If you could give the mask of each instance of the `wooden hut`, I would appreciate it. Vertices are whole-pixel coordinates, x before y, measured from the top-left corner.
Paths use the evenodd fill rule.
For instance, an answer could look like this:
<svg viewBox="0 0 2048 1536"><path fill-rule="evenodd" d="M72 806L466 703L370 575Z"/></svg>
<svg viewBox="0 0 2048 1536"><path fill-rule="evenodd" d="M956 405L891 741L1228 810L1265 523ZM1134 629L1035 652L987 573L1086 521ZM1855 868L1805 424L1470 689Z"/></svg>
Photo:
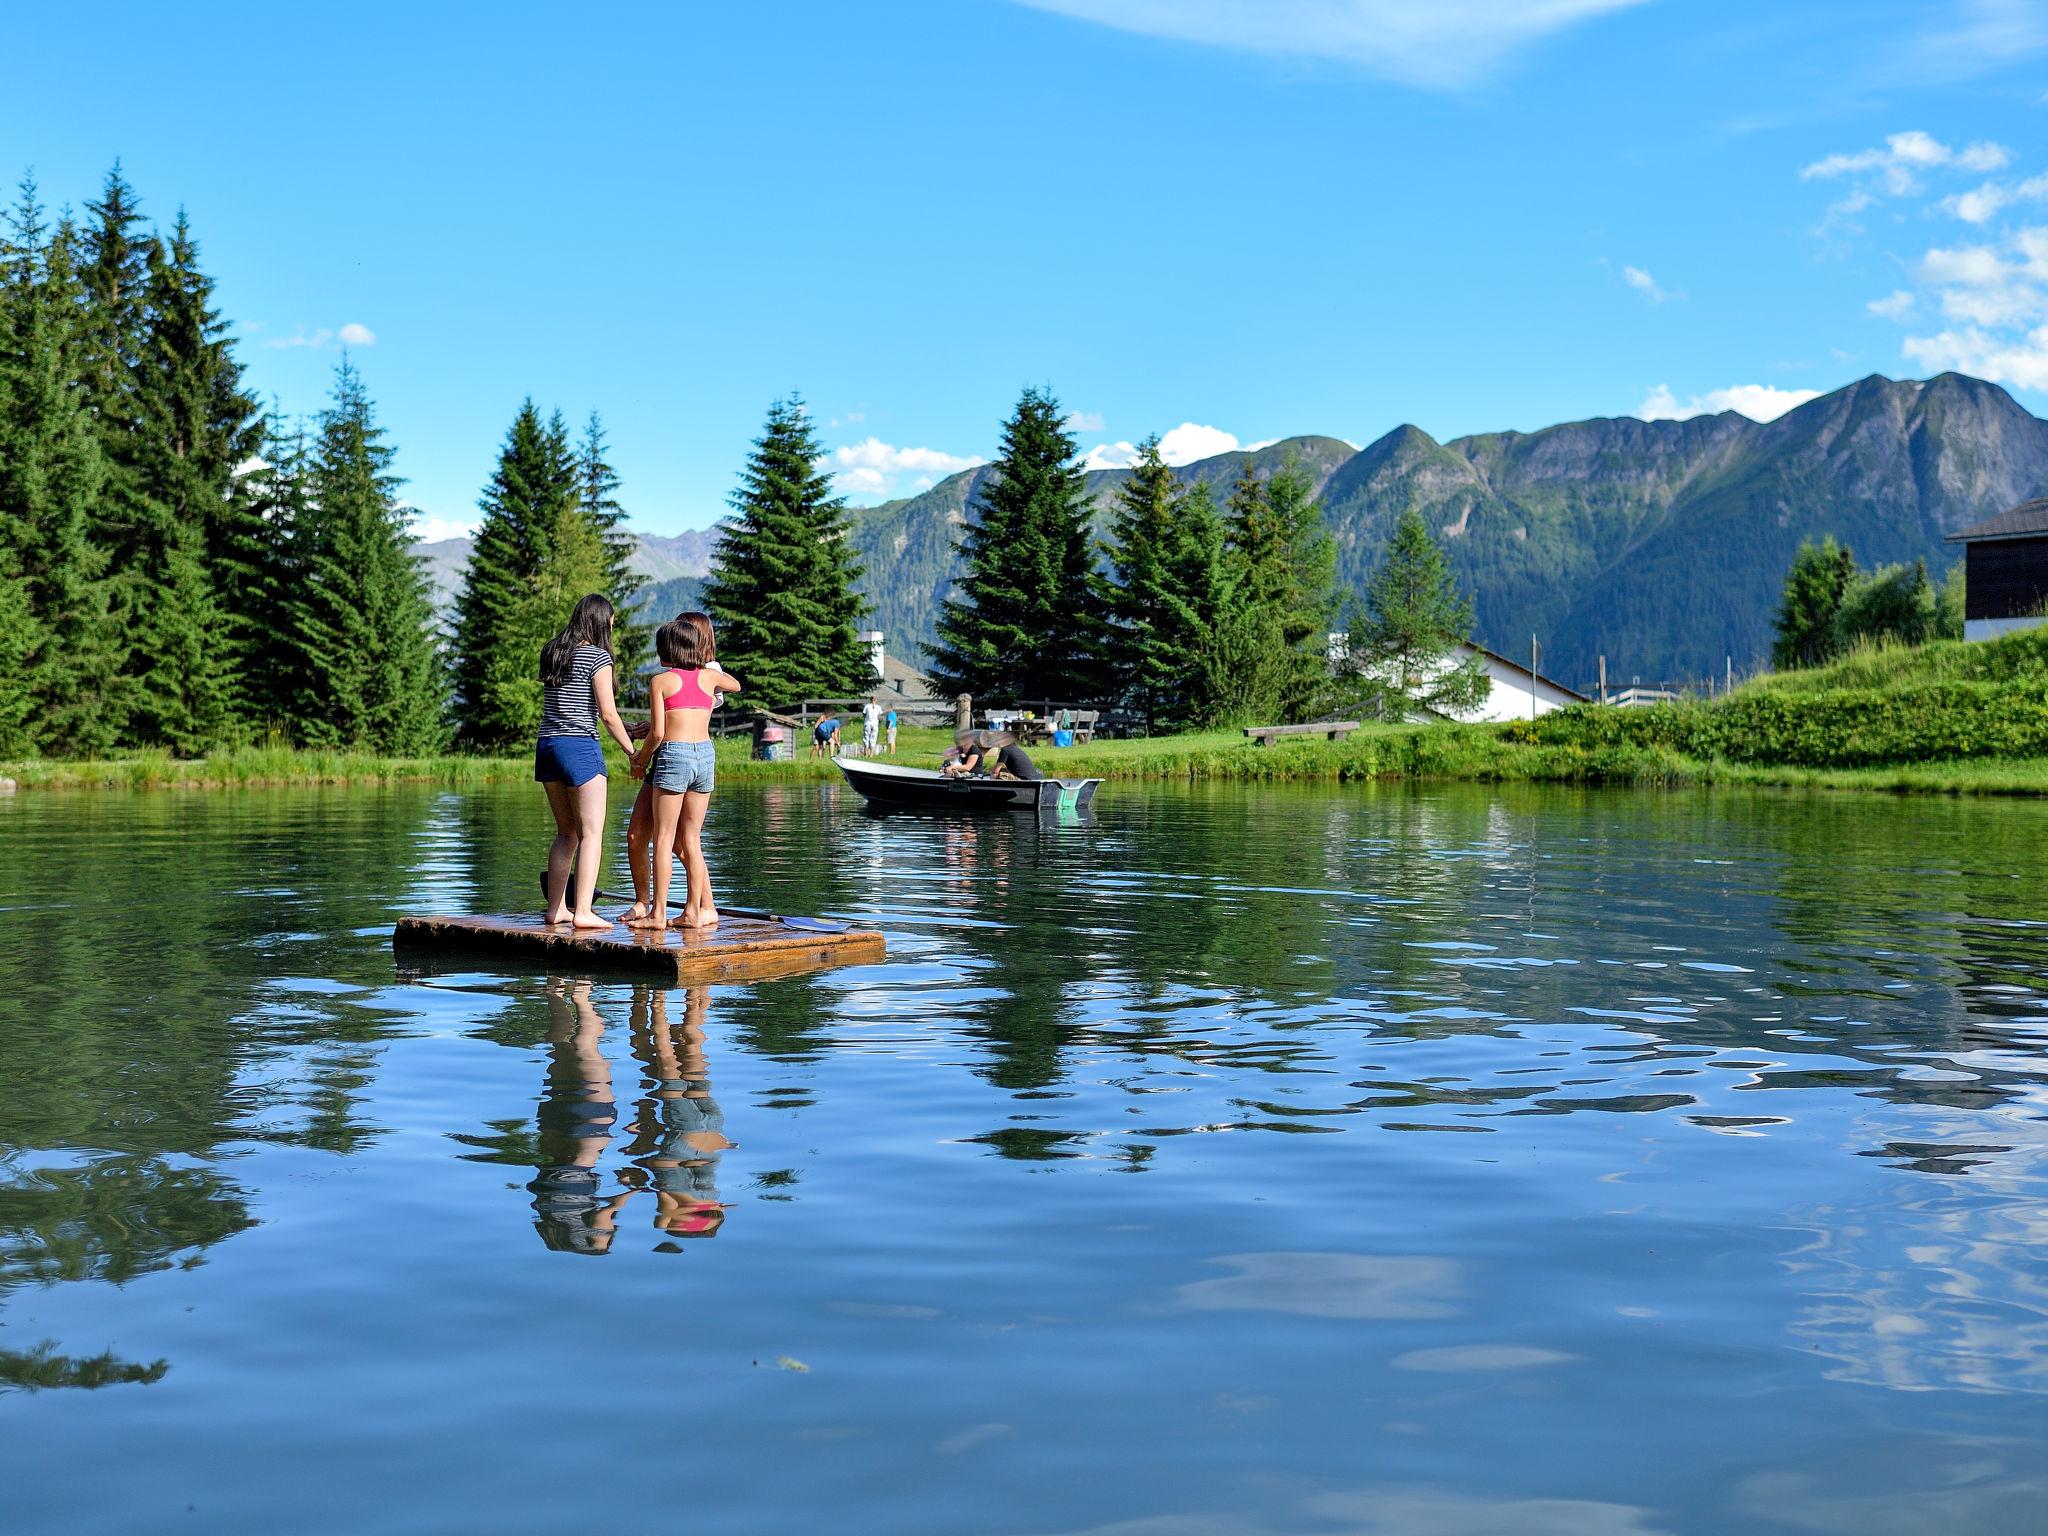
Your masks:
<svg viewBox="0 0 2048 1536"><path fill-rule="evenodd" d="M1966 556L1965 639L1986 639L2043 623L2048 604L2048 498L2036 498L2009 511L1948 536L1947 541L1964 544Z"/></svg>

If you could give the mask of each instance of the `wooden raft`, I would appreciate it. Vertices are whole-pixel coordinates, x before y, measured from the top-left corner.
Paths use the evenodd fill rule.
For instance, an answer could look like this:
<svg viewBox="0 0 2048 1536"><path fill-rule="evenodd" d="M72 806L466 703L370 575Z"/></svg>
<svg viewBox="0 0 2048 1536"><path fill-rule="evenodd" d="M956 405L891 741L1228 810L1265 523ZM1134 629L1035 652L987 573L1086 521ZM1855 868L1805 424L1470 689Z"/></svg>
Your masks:
<svg viewBox="0 0 2048 1536"><path fill-rule="evenodd" d="M393 934L393 949L500 956L571 971L597 969L622 970L654 975L675 985L770 978L827 966L878 962L886 957L883 934L866 930L824 933L795 930L774 922L730 917L710 931L628 929L619 923L600 931L545 926L536 918L492 916L425 916L400 918Z"/></svg>

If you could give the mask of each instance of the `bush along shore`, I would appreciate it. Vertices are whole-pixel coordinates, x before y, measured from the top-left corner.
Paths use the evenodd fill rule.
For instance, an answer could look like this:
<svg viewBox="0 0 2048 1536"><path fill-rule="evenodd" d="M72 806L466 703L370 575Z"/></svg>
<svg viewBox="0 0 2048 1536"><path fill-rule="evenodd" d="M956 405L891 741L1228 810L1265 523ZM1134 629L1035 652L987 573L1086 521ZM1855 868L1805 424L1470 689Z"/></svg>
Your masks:
<svg viewBox="0 0 2048 1536"><path fill-rule="evenodd" d="M1259 782L1468 781L1639 785L1748 784L1987 794L2048 794L2048 627L1989 642L1867 647L1823 668L1761 677L1720 699L1629 710L1585 704L1502 725L1365 725L1342 742L1294 739L1253 747L1238 732L1222 730L1047 750L1034 754L1048 773L1119 780ZM229 751L190 761L153 753L111 761L32 760L0 765L0 774L25 789L217 787L420 782L458 786L530 777L528 756L404 758L268 747ZM838 778L832 763L803 749L793 762L751 760L744 737L720 743L718 771L723 782L826 782ZM904 732L894 762L934 764L949 733L915 729ZM624 788L625 765L614 757L611 771Z"/></svg>

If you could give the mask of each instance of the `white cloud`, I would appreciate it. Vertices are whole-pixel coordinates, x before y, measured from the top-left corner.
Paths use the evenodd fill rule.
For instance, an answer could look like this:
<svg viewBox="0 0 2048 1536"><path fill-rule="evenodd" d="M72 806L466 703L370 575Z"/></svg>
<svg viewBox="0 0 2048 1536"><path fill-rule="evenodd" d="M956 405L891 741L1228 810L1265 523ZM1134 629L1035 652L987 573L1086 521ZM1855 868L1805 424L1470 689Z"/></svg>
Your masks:
<svg viewBox="0 0 2048 1536"><path fill-rule="evenodd" d="M2048 200L2048 172L2011 185L1988 181L1974 189L1945 198L1939 205L1940 210L1962 221L1974 224L1984 224L2004 209L2018 203Z"/></svg>
<svg viewBox="0 0 2048 1536"><path fill-rule="evenodd" d="M1999 336L1974 327L1946 330L1931 336L1905 338L1901 349L1907 358L1932 372L1953 370L2023 389L2048 391L2048 323L2021 334Z"/></svg>
<svg viewBox="0 0 2048 1536"><path fill-rule="evenodd" d="M1234 435L1219 428L1190 422L1184 422L1160 436L1159 454L1165 463L1178 467L1238 449L1240 444ZM1091 446L1084 457L1083 467L1090 470L1125 468L1137 463L1139 447L1127 440Z"/></svg>
<svg viewBox="0 0 2048 1536"><path fill-rule="evenodd" d="M478 525L474 520L463 520L421 515L413 508L414 513L411 528L414 536L422 542L429 543L457 537L469 537L474 534Z"/></svg>
<svg viewBox="0 0 2048 1536"><path fill-rule="evenodd" d="M329 350L344 347L367 347L375 344L375 333L368 327L356 322L348 322L337 329L321 328L308 332L302 327L289 336L274 337L263 340L260 345L269 349L294 349Z"/></svg>
<svg viewBox="0 0 2048 1536"><path fill-rule="evenodd" d="M1903 320L1913 309L1916 302L1915 296L1910 290L1900 289L1883 298L1871 301L1865 306L1868 312L1879 317L1895 321Z"/></svg>
<svg viewBox="0 0 2048 1536"><path fill-rule="evenodd" d="M1088 450L1082 461L1082 468L1089 470L1128 468L1137 461L1138 451L1137 446L1125 440L1112 443L1095 445Z"/></svg>
<svg viewBox="0 0 2048 1536"><path fill-rule="evenodd" d="M1992 141L1977 141L1955 148L1918 129L1889 135L1880 147L1830 155L1807 165L1799 172L1802 180L1845 180L1850 190L1829 205L1815 233L1824 236L1856 232L1855 217L1884 199L1916 196L1924 190L1924 179L1929 173L1958 171L1979 174L2003 168L2011 159L2011 150Z"/></svg>
<svg viewBox="0 0 2048 1536"><path fill-rule="evenodd" d="M940 479L984 462L982 458L957 455L925 447L896 447L871 436L859 443L834 449L826 457L840 488L851 494L887 496L929 488Z"/></svg>
<svg viewBox="0 0 2048 1536"><path fill-rule="evenodd" d="M1636 413L1642 420L1686 420L1701 415L1733 411L1759 422L1769 421L1818 396L1820 392L1812 389L1786 389L1760 384L1737 385L1678 400L1668 386L1660 384L1650 391Z"/></svg>
<svg viewBox="0 0 2048 1536"><path fill-rule="evenodd" d="M1907 39L1901 44L1898 61L1889 73L1900 82L1919 87L1967 79L2008 68L2048 48L2048 9L2038 0L1955 0L1934 10L1943 18L1940 26Z"/></svg>
<svg viewBox="0 0 2048 1536"><path fill-rule="evenodd" d="M1651 274L1640 268L1631 265L1622 267L1622 280L1631 288L1641 293L1653 304L1661 304L1674 296L1658 284Z"/></svg>
<svg viewBox="0 0 2048 1536"><path fill-rule="evenodd" d="M1428 88L1460 88L1478 84L1542 38L1576 24L1639 4L1641 0L1376 0L1016 0L1021 4L1136 33L1272 55L1317 57L1357 66L1385 78Z"/></svg>
<svg viewBox="0 0 2048 1536"><path fill-rule="evenodd" d="M1239 447L1238 439L1232 434L1216 427L1184 422L1162 435L1160 442L1160 455L1168 465L1180 466L1232 451Z"/></svg>
<svg viewBox="0 0 2048 1536"><path fill-rule="evenodd" d="M1066 429L1073 432L1098 433L1104 429L1104 416L1099 412L1077 411L1070 411L1064 421Z"/></svg>

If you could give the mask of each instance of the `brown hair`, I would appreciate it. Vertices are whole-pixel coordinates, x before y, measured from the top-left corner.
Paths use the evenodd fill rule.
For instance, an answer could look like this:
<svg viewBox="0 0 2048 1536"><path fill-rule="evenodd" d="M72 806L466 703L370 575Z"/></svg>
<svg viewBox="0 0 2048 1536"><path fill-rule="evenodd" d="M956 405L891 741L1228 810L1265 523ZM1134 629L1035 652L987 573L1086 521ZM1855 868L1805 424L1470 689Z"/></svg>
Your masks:
<svg viewBox="0 0 2048 1536"><path fill-rule="evenodd" d="M661 660L668 666L681 669L701 668L716 663L716 644L712 622L706 613L692 611L680 614L657 631L657 649Z"/></svg>

